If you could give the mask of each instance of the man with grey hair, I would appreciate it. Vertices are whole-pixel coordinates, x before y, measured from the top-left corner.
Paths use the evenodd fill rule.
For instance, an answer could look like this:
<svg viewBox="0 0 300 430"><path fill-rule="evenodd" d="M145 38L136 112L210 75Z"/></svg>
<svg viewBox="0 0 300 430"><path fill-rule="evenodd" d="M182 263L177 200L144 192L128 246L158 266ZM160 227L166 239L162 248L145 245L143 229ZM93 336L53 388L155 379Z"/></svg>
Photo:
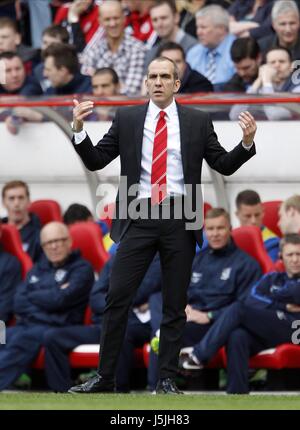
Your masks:
<svg viewBox="0 0 300 430"><path fill-rule="evenodd" d="M16 325L7 329L7 345L0 345L0 391L11 385L24 371L36 357L43 342L45 330L55 327L64 327L78 324L82 324L88 300L90 290L94 281L94 275L92 267L87 261L81 258L79 251L72 251L72 240L67 226L58 222L50 222L44 226L41 232L41 243L45 254L29 272L24 282L18 285L14 299L14 312L16 316Z"/></svg>
<svg viewBox="0 0 300 430"><path fill-rule="evenodd" d="M235 72L234 64L233 64L230 53L231 46L236 36L229 34L229 15L227 11L220 6L216 5L211 5L197 11L196 18L197 32L199 44L189 50L187 57L187 61L193 69L201 73L214 84L215 89L219 89L221 84L228 81L232 77Z"/></svg>
<svg viewBox="0 0 300 430"><path fill-rule="evenodd" d="M272 11L272 25L276 33L267 36L259 40L260 47L263 54L270 50L271 48L280 47L287 48L291 52L292 60L300 60L300 20L299 9L296 2L292 0L287 0L283 1L281 0L275 2Z"/></svg>

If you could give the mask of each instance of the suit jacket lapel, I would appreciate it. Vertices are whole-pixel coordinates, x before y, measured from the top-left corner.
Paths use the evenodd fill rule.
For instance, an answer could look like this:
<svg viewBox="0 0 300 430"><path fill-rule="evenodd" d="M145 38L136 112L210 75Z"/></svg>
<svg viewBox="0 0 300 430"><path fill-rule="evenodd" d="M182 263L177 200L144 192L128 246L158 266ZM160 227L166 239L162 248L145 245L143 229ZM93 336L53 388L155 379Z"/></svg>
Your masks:
<svg viewBox="0 0 300 430"><path fill-rule="evenodd" d="M135 120L135 140L136 150L137 160L138 166L141 166L142 146L144 130L144 125L147 112L149 103L146 104L141 106L139 106L139 110L137 112Z"/></svg>
<svg viewBox="0 0 300 430"><path fill-rule="evenodd" d="M176 102L178 111L179 122L180 130L180 138L181 152L183 168L184 175L185 181L186 179L187 174L188 158L188 150L190 135L190 117L187 113L186 109L182 106Z"/></svg>

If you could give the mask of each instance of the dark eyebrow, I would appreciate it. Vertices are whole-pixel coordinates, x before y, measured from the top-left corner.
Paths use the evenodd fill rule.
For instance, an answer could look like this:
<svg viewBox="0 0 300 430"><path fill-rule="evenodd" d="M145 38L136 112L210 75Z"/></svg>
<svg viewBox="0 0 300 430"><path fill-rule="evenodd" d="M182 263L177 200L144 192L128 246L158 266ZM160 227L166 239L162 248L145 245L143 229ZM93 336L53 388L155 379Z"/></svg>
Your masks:
<svg viewBox="0 0 300 430"><path fill-rule="evenodd" d="M162 74L156 74L152 73L154 74L149 74L149 78L157 78L157 76L160 76L162 78L171 78L171 74L166 73Z"/></svg>

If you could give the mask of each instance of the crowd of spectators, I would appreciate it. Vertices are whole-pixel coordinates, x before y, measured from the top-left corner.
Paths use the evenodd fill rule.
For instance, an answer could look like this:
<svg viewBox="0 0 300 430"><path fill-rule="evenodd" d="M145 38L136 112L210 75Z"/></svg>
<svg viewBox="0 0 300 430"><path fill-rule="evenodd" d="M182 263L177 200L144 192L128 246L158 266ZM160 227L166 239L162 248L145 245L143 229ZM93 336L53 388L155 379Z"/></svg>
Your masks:
<svg viewBox="0 0 300 430"><path fill-rule="evenodd" d="M89 80L99 68L112 68L118 76L121 94L129 97L144 95L143 81L149 62L157 56L174 51L174 44L178 45L177 56L183 57L177 63L185 61L185 68L180 72L185 87L187 74L198 72L208 80L211 85L193 85L197 76L192 76L193 84L181 89L185 93L221 91L232 91L256 93L292 91L299 92L297 82L293 81L293 85L288 85L285 80L291 81L295 61L300 60L300 22L298 2L293 0L235 0L229 1L193 0L74 0L70 2L45 0L30 2L15 0L0 6L0 53L5 65L8 83L0 86L2 94L42 95L63 95L72 93L91 93ZM270 51L274 57L274 48L284 49L290 63L287 75L278 80L276 75L280 74L277 64L283 60L268 60ZM44 7L44 19L32 21L42 2ZM22 67L26 73L26 78L21 76ZM37 44L37 32L40 36Z"/></svg>

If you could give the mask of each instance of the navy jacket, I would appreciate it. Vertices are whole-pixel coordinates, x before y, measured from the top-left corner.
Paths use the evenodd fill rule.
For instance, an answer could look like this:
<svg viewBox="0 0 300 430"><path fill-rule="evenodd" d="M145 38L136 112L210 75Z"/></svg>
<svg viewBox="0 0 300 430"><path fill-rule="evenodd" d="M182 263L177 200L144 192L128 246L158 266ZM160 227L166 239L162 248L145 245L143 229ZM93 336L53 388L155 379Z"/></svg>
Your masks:
<svg viewBox="0 0 300 430"><path fill-rule="evenodd" d="M39 83L35 78L31 76L27 76L22 86L17 90L13 92L7 91L6 90L1 84L0 87L0 94L15 95L31 96L42 95L43 93L42 89Z"/></svg>
<svg viewBox="0 0 300 430"><path fill-rule="evenodd" d="M300 276L289 278L286 272L276 272L272 273L268 273L252 287L250 295L246 300L246 304L256 307L286 311L286 304L295 304L300 305ZM293 317L297 316L299 319L299 313L292 313Z"/></svg>
<svg viewBox="0 0 300 430"><path fill-rule="evenodd" d="M249 32L251 37L255 38L257 40L266 36L272 32L272 28L271 13L274 1L275 0L266 0L264 5L260 6L257 10L254 17L251 21L258 23L259 27L250 30ZM229 14L233 16L238 21L245 21L247 16L251 11L256 0L235 0L228 10Z"/></svg>
<svg viewBox="0 0 300 430"><path fill-rule="evenodd" d="M12 316L13 312L13 300L17 285L22 281L21 272L21 265L17 259L17 258L10 254L3 252L0 248L0 320L1 320L7 323Z"/></svg>
<svg viewBox="0 0 300 430"><path fill-rule="evenodd" d="M17 321L23 323L48 324L52 326L62 326L82 323L90 291L94 281L94 273L91 265L85 260L81 258L79 251L73 251L68 258L64 265L60 267L55 267L43 256L40 260L31 270L28 274L25 281L20 284L15 295L14 307L14 311L17 317ZM59 288L67 283L70 285L66 288Z"/></svg>
<svg viewBox="0 0 300 430"><path fill-rule="evenodd" d="M92 320L94 324L101 324L106 301L106 295L108 290L111 271L113 264L114 256L112 256L108 262L104 266L98 279L95 283L91 292L90 299L90 304L92 311ZM139 306L148 302L150 296L157 291L160 291L161 287L161 276L159 255L157 254L147 271L143 280L135 296L133 303L133 307ZM130 311L129 318L135 317L134 313Z"/></svg>
<svg viewBox="0 0 300 430"><path fill-rule="evenodd" d="M213 250L209 247L196 255L192 268L192 272L191 281L188 290L188 303L196 309L204 311L212 311L213 318L216 318L222 309L237 300L244 300L253 284L261 277L261 270L259 264L247 254L241 250L231 241L227 246L217 251Z"/></svg>
<svg viewBox="0 0 300 430"><path fill-rule="evenodd" d="M83 93L92 93L91 77L80 74L82 73L77 73L71 81L67 84L63 86L54 88L55 87L50 87L46 89L45 94L48 95L63 95Z"/></svg>
<svg viewBox="0 0 300 430"><path fill-rule="evenodd" d="M179 91L179 93L185 93L206 92L213 92L214 90L212 83L203 75L200 73L194 70L187 64L187 66L183 77L181 81L181 85Z"/></svg>
<svg viewBox="0 0 300 430"><path fill-rule="evenodd" d="M40 245L40 236L41 224L39 218L35 214L31 213L30 216L30 221L19 230L21 237L23 248L23 250L29 254L34 263L39 259L42 254L42 249ZM2 223L8 223L8 218L6 217L2 219Z"/></svg>

